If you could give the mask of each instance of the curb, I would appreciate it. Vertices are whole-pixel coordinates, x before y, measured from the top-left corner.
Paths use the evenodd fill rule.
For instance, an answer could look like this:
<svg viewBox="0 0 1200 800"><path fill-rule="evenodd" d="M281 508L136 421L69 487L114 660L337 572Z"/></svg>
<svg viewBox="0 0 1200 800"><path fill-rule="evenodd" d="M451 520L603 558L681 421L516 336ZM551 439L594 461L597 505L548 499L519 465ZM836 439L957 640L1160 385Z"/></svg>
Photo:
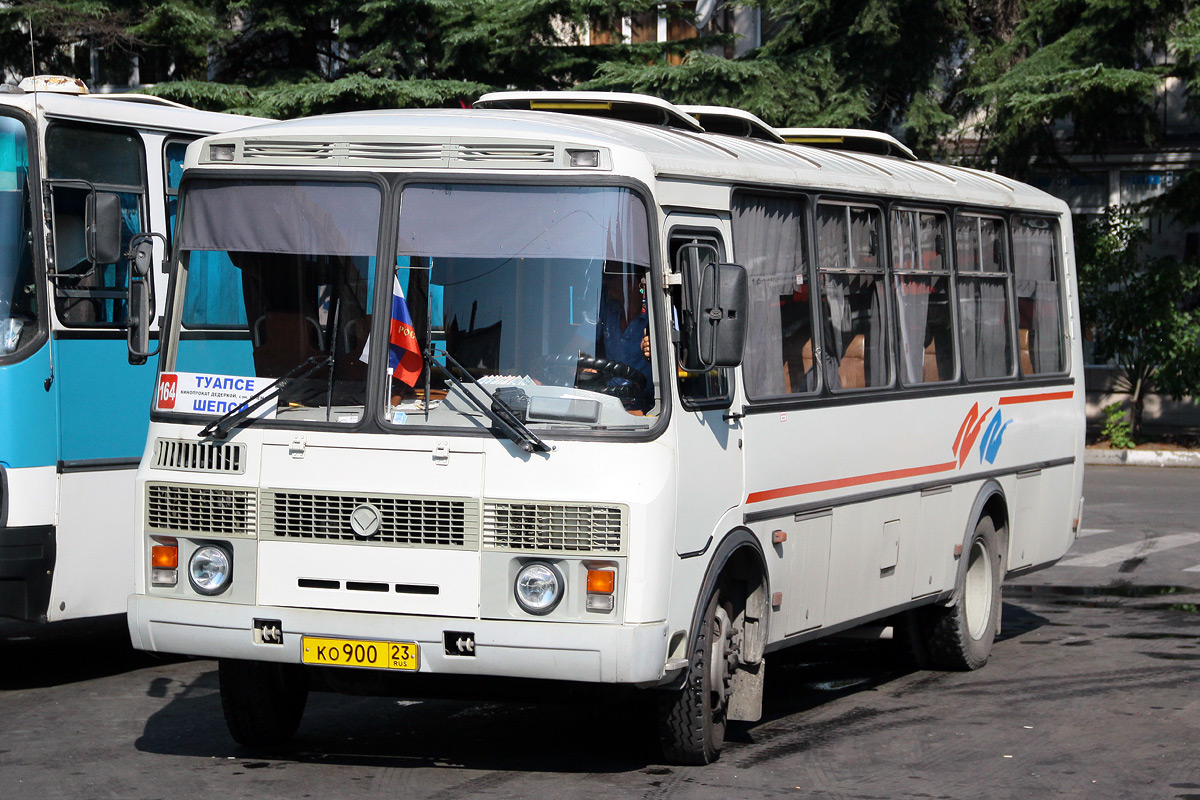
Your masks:
<svg viewBox="0 0 1200 800"><path fill-rule="evenodd" d="M1088 465L1168 467L1200 467L1200 451L1155 451L1086 449L1084 463Z"/></svg>

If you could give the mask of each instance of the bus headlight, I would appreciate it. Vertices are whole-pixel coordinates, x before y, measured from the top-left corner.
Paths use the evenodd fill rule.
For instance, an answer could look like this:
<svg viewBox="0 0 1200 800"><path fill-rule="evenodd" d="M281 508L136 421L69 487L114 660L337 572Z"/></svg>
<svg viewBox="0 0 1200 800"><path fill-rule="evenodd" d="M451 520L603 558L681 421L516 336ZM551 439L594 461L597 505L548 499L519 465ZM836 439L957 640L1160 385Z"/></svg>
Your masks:
<svg viewBox="0 0 1200 800"><path fill-rule="evenodd" d="M224 591L231 584L232 561L231 553L226 548L219 545L205 545L198 548L191 556L188 566L189 581L193 589L203 595L217 595Z"/></svg>
<svg viewBox="0 0 1200 800"><path fill-rule="evenodd" d="M559 604L565 591L565 582L560 572L553 565L542 562L531 562L520 569L515 580L515 597L521 608L530 614L543 615L550 613Z"/></svg>

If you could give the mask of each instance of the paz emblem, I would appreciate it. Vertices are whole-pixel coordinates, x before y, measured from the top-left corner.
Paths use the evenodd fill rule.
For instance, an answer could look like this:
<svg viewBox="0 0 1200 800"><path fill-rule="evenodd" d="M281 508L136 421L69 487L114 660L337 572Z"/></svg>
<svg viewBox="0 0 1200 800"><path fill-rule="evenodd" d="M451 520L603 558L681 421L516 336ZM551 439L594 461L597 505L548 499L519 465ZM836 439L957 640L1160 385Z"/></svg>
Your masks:
<svg viewBox="0 0 1200 800"><path fill-rule="evenodd" d="M379 510L369 504L363 504L356 507L350 515L350 525L356 536L363 538L368 538L376 534L380 527L382 516Z"/></svg>

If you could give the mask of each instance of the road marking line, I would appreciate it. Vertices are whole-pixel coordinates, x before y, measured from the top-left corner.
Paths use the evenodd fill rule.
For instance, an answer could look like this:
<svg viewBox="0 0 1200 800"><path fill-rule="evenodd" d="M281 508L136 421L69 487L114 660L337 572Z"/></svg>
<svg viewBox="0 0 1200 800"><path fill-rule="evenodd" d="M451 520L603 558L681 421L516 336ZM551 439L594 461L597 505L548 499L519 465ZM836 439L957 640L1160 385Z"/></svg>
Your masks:
<svg viewBox="0 0 1200 800"><path fill-rule="evenodd" d="M1080 531L1080 537L1109 533L1113 533L1113 529L1085 528Z"/></svg>
<svg viewBox="0 0 1200 800"><path fill-rule="evenodd" d="M1105 567L1122 563L1132 558L1140 557L1170 549L1200 543L1200 533L1185 533L1162 536L1106 549L1060 562L1060 566L1093 567Z"/></svg>
<svg viewBox="0 0 1200 800"><path fill-rule="evenodd" d="M1184 569L1183 571L1188 572L1200 572L1200 564L1192 567Z"/></svg>

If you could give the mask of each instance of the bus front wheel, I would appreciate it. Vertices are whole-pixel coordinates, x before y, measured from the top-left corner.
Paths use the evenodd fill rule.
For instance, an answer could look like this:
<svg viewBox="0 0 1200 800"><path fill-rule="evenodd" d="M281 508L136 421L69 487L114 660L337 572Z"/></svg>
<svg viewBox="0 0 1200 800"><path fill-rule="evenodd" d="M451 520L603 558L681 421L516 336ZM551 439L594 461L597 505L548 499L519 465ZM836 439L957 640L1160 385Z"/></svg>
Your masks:
<svg viewBox="0 0 1200 800"><path fill-rule="evenodd" d="M956 602L949 606L937 606L921 610L921 630L926 659L931 665L942 669L971 670L980 668L987 663L999 625L1001 610L1001 584L1004 573L1004 556L999 535L991 517L985 515L978 521L964 556L967 560L960 574L955 593Z"/></svg>
<svg viewBox="0 0 1200 800"><path fill-rule="evenodd" d="M246 746L268 746L281 744L291 739L298 728L308 698L308 686L306 676L299 665L229 659L220 659L219 664L219 684L222 709L230 733L237 742Z"/></svg>
<svg viewBox="0 0 1200 800"><path fill-rule="evenodd" d="M733 613L723 601L719 589L709 598L702 624L693 644L685 682L681 688L662 692L659 697L659 727L663 754L667 762L684 765L701 765L710 763L718 759L724 740L727 708L737 656L733 643Z"/></svg>

